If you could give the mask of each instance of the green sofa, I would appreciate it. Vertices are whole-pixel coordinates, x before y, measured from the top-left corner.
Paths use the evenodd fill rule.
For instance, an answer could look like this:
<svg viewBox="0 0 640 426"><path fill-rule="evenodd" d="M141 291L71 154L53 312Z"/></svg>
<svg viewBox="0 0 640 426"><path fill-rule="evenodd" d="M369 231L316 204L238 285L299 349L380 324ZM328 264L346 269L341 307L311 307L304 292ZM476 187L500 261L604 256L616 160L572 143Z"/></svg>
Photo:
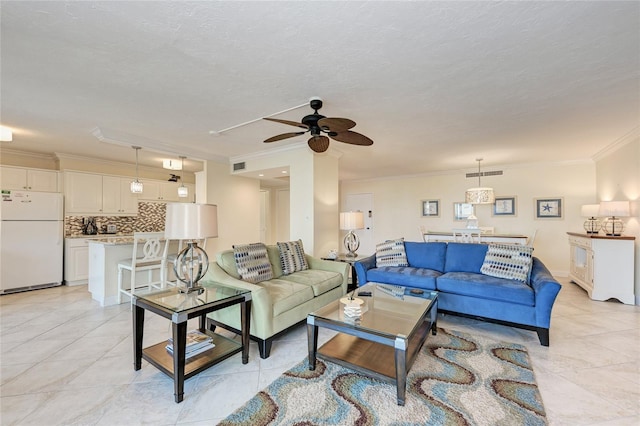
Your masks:
<svg viewBox="0 0 640 426"><path fill-rule="evenodd" d="M205 286L212 281L240 288L251 290L252 296L250 334L252 339L258 342L260 357L264 359L269 357L273 339L291 327L306 319L308 314L345 295L347 290L349 264L323 260L306 255L309 269L283 276L278 246L267 246L267 251L273 272L273 279L255 284L242 280L238 274L233 250L222 251L216 255L216 262L211 262L207 273L200 283ZM218 326L236 332L240 329L240 319L239 306L235 305L228 308L208 314L209 326Z"/></svg>

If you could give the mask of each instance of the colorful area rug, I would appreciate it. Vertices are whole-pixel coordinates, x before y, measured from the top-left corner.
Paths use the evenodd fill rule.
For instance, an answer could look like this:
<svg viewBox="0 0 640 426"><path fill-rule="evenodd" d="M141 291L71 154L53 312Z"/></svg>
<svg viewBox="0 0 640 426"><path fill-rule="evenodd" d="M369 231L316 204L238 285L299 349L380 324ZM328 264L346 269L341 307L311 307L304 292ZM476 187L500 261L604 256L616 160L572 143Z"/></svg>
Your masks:
<svg viewBox="0 0 640 426"><path fill-rule="evenodd" d="M396 387L362 375L332 363L319 360L315 371L309 371L306 359L287 372L220 423L225 425L451 425L547 425L543 404L526 348L521 345L494 341L480 336L473 336L461 332L438 329L437 336L429 336L408 375L405 407L396 405Z"/></svg>

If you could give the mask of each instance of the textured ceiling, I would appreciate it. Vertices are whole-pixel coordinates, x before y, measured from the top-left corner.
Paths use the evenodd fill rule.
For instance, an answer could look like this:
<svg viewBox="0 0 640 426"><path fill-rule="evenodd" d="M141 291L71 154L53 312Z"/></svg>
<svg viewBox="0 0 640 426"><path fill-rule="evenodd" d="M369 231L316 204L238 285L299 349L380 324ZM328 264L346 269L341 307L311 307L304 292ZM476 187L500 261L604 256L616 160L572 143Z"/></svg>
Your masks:
<svg viewBox="0 0 640 426"><path fill-rule="evenodd" d="M296 128L261 120L215 135L211 133L306 103L314 95L324 99L323 115L350 118L358 124L354 129L376 141L372 147L349 146L332 140L331 147L340 151L340 177L346 179L420 173L475 167L475 158L484 157L483 165L586 159L638 126L640 113L640 2L152 2L52 2L2 1L0 5L1 79L1 124L14 128L14 141L2 148L83 155L132 162L132 148L103 143L95 136L195 158L221 160L307 141L304 136L266 145L264 139ZM297 121L312 110L304 106L276 117ZM149 164L167 156L143 148L141 162Z"/></svg>

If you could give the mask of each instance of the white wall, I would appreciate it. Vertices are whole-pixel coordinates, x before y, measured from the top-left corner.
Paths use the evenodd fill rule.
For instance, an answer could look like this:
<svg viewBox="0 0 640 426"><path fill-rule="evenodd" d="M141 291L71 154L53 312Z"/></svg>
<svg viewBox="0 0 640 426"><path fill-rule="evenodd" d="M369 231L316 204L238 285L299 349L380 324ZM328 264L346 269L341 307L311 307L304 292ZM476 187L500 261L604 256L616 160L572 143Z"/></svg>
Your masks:
<svg viewBox="0 0 640 426"><path fill-rule="evenodd" d="M536 229L535 253L556 276L567 276L569 267L569 249L566 231L581 232L584 220L580 215L581 204L596 203L595 188L595 164L589 161L566 163L534 164L519 166L491 166L482 171L504 170L503 176L482 177L482 186L493 187L497 196L517 196L517 213L515 217L492 216L492 205L476 205L476 213L480 226L494 226L497 233L532 235ZM374 239L376 243L387 239L403 237L409 241L420 241L419 226L424 225L427 229L437 231L449 231L455 227L464 227L466 223L453 220L453 202L463 202L466 188L477 186L477 178L466 178L465 173L477 171L472 169L436 174L357 181L346 181L341 183L341 207L347 194L371 192L374 198ZM563 219L534 219L534 198L562 197L564 202ZM421 199L440 199L440 217L426 218L421 215Z"/></svg>
<svg viewBox="0 0 640 426"><path fill-rule="evenodd" d="M637 133L628 139L620 141L618 145L604 152L596 158L596 181L598 201L614 201L630 200L631 217L623 219L626 225L623 234L627 236L635 236L635 295L636 305L640 305L640 180L640 138Z"/></svg>

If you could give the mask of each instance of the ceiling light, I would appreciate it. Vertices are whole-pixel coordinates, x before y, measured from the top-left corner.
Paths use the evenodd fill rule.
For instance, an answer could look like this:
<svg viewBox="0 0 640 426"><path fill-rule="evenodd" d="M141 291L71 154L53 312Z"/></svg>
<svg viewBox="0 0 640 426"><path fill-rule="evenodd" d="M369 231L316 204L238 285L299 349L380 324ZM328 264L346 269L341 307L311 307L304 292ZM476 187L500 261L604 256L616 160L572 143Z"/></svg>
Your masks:
<svg viewBox="0 0 640 426"><path fill-rule="evenodd" d="M7 127L4 126L0 126L0 142L11 142L12 140L12 130Z"/></svg>
<svg viewBox="0 0 640 426"><path fill-rule="evenodd" d="M130 187L130 191L133 193L138 194L143 192L143 184L139 181L138 176L138 151L142 148L138 146L134 146L131 148L135 149L136 153L136 177L135 181L132 181Z"/></svg>
<svg viewBox="0 0 640 426"><path fill-rule="evenodd" d="M478 187L468 189L465 194L466 203L475 204L490 204L494 203L495 199L493 188L486 187L482 187L480 180L481 175L480 168L480 162L484 159L478 158L475 160L478 161Z"/></svg>
<svg viewBox="0 0 640 426"><path fill-rule="evenodd" d="M282 170L281 172L282 174L286 174L288 172L286 170Z"/></svg>
<svg viewBox="0 0 640 426"><path fill-rule="evenodd" d="M184 198L188 197L188 188L184 186L184 182L182 178L181 180L181 184L178 188L178 195L180 198ZM180 171L183 167L183 165L184 159L187 157L181 156L180 157Z"/></svg>
<svg viewBox="0 0 640 426"><path fill-rule="evenodd" d="M182 170L182 161L180 161L169 159L164 159L163 162L163 168L170 170Z"/></svg>

